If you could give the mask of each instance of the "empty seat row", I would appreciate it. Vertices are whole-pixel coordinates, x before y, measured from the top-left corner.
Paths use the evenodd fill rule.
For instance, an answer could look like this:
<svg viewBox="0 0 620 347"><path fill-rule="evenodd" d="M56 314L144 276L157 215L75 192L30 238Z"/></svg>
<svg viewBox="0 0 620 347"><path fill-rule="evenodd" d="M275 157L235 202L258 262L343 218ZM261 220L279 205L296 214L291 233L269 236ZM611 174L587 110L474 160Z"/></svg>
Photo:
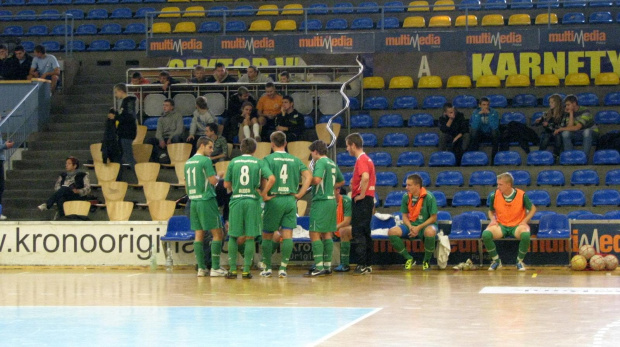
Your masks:
<svg viewBox="0 0 620 347"><path fill-rule="evenodd" d="M146 39L137 44L133 39L121 39L112 44L109 40L96 40L92 41L88 44L81 40L73 40L68 42L67 49L78 52L89 51L93 52L102 51L121 51L142 50L146 50ZM45 41L40 43L40 44L46 48L46 51L53 52L58 52L64 49L63 45L57 41ZM31 52L34 51L35 43L31 41L22 41L22 44L27 52Z"/></svg>
<svg viewBox="0 0 620 347"><path fill-rule="evenodd" d="M109 12L105 9L96 9L85 12L80 9L69 9L63 12L53 9L44 10L38 13L33 10L22 10L14 14L8 10L0 10L0 21L14 21L19 20L23 21L46 20L65 20L65 15L69 15L69 17L77 20L86 19L93 20L116 19L121 19L144 18L150 12L156 12L156 9L152 7L139 8L134 14L130 8L119 8Z"/></svg>
<svg viewBox="0 0 620 347"><path fill-rule="evenodd" d="M117 4L146 3L165 3L167 0L2 0L2 6L36 6L59 5L82 5L105 4ZM200 1L202 0L195 0Z"/></svg>
<svg viewBox="0 0 620 347"><path fill-rule="evenodd" d="M146 26L142 23L134 23L130 24L124 29L118 23L110 23L102 26L99 30L96 25L90 24L83 24L78 26L73 33L75 35L97 35L146 34ZM20 26L6 26L3 32L3 35L8 36L62 36L71 34L72 30L71 25L55 25L50 31L46 25L38 25L32 26L26 30Z"/></svg>

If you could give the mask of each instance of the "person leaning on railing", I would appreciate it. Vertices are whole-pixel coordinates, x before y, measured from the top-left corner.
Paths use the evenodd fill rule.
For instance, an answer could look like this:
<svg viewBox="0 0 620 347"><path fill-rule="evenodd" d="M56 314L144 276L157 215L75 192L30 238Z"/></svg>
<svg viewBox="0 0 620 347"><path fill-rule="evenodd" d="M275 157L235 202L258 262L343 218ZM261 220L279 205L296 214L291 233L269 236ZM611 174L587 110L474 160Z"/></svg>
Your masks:
<svg viewBox="0 0 620 347"><path fill-rule="evenodd" d="M21 45L17 45L14 50L14 55L6 60L7 68L7 72L6 79L15 80L27 80L33 59L30 55L26 53L24 47Z"/></svg>
<svg viewBox="0 0 620 347"><path fill-rule="evenodd" d="M60 80L60 66L56 57L50 54L46 54L46 50L44 46L38 44L34 49L34 53L35 57L33 59L29 75L29 79L36 78L46 79L51 81L51 92L54 92Z"/></svg>

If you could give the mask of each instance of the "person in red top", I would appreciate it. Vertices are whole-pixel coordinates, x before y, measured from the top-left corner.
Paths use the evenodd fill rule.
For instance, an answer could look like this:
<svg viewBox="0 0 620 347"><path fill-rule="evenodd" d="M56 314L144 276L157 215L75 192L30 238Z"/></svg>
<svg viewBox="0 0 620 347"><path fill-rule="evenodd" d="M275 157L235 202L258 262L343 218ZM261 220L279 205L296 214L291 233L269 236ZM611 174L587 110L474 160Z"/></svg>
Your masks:
<svg viewBox="0 0 620 347"><path fill-rule="evenodd" d="M363 139L359 133L352 133L346 137L346 146L348 153L356 158L353 176L351 180L352 197L353 201L352 208L352 226L353 242L355 245L355 251L358 258L358 264L354 272L355 275L362 275L372 273L372 268L373 242L371 236L371 221L373 213L376 179L374 163L363 150Z"/></svg>

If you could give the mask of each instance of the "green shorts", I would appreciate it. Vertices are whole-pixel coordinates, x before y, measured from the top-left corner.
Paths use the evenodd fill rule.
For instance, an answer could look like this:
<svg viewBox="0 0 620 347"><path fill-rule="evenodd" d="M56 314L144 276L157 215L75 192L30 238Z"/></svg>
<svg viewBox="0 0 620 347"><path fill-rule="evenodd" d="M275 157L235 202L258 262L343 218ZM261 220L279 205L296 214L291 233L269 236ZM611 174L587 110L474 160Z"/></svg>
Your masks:
<svg viewBox="0 0 620 347"><path fill-rule="evenodd" d="M274 232L280 229L280 228L293 230L297 224L297 205L295 197L291 195L278 195L265 203L263 219L263 231L269 233Z"/></svg>
<svg viewBox="0 0 620 347"><path fill-rule="evenodd" d="M416 239L423 240L424 238L424 229L420 231L416 237L410 237L409 234L410 231L405 224L401 224L399 227L402 233L401 237L404 238L408 238L412 240ZM437 233L439 230L438 225L436 224L431 224L428 226L434 226Z"/></svg>
<svg viewBox="0 0 620 347"><path fill-rule="evenodd" d="M502 225L502 224L497 223L499 225L504 238L508 236L510 236L515 237L515 233L518 227L518 226L511 227Z"/></svg>
<svg viewBox="0 0 620 347"><path fill-rule="evenodd" d="M245 236L256 237L261 234L261 204L259 200L255 199L238 199L230 201L229 220L229 229L228 233L230 236L237 237Z"/></svg>
<svg viewBox="0 0 620 347"><path fill-rule="evenodd" d="M192 200L190 204L190 214L191 230L201 230L205 231L222 228L222 222L216 199L209 199L207 200Z"/></svg>
<svg viewBox="0 0 620 347"><path fill-rule="evenodd" d="M310 231L317 232L333 232L337 231L337 203L335 199L331 200L324 200L314 201L311 203L310 214Z"/></svg>

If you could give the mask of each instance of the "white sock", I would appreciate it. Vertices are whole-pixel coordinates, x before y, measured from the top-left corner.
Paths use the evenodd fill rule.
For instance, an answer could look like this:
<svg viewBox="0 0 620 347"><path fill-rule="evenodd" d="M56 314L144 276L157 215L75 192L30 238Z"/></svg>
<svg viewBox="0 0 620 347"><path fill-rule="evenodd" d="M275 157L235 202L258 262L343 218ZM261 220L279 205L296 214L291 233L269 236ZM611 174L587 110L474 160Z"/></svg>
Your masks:
<svg viewBox="0 0 620 347"><path fill-rule="evenodd" d="M255 135L256 136L260 136L260 127L258 123L254 123L256 124L253 124L253 131Z"/></svg>
<svg viewBox="0 0 620 347"><path fill-rule="evenodd" d="M245 138L249 138L250 136L250 129L248 125L244 125L243 127L243 131Z"/></svg>

